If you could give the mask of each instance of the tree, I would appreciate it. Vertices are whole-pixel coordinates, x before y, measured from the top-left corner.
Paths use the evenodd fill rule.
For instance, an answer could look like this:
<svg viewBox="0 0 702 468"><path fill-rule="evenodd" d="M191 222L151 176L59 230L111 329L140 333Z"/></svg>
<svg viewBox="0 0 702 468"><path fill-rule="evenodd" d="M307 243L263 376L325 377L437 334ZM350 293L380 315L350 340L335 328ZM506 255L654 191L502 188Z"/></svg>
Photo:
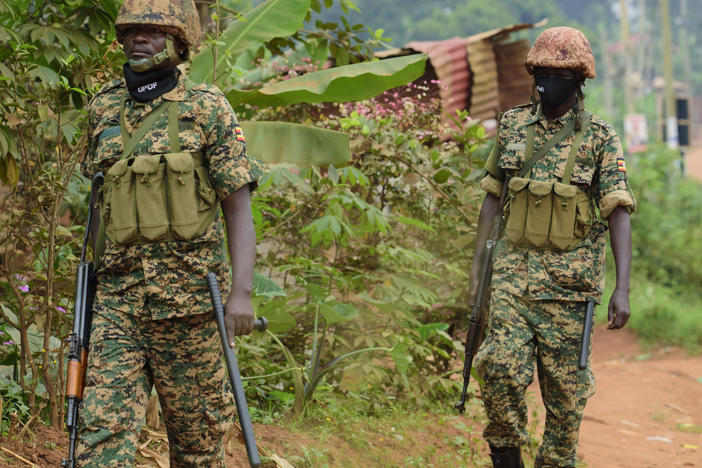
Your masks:
<svg viewBox="0 0 702 468"><path fill-rule="evenodd" d="M388 89L405 84L422 75L426 57L419 55L380 61L366 60L373 50L355 35L358 26L351 26L343 16L341 25L316 21L317 32L301 31L304 21L311 19L312 13L321 11L321 2L317 0L267 0L232 23L192 59L191 76L195 81L211 81L225 90L228 100L238 112L244 104L251 106L287 106L299 103L343 102L366 99L375 96ZM279 122L275 132L257 131L264 126L270 128L271 123L250 122L244 126L249 132L249 150L263 160L296 162L348 159L348 146L344 147L344 137L331 131ZM299 62L307 61L311 66L307 73L281 81L265 82L276 77L275 67L267 67L274 72L267 74L261 70L266 68L266 62L276 64L280 62L281 54L294 55ZM315 70L315 64L321 65L330 54L340 66L325 70ZM327 148L336 148L343 151L342 155L328 154ZM371 43L381 41L382 35L374 34ZM318 139L319 145L308 145L309 139ZM343 0L340 5L347 10L349 2ZM320 150L322 154L314 154L311 150Z"/></svg>

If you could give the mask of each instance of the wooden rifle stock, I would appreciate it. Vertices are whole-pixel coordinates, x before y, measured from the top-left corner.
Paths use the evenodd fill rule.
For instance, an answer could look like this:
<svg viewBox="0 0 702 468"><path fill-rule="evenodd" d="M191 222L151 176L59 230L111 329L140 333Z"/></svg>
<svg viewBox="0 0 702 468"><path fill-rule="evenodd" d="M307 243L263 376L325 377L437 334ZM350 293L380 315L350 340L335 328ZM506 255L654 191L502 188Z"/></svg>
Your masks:
<svg viewBox="0 0 702 468"><path fill-rule="evenodd" d="M461 396L459 402L454 405L460 414L464 414L467 391L470 379L470 373L474 357L478 347L476 345L478 340L482 339L482 333L486 316L489 310L489 300L491 284L493 251L499 236L492 234L486 243L486 245L481 261L479 284L475 303L473 304L471 316L465 344L465 351L464 364L462 373L463 379L463 384ZM499 228L493 227L493 232Z"/></svg>

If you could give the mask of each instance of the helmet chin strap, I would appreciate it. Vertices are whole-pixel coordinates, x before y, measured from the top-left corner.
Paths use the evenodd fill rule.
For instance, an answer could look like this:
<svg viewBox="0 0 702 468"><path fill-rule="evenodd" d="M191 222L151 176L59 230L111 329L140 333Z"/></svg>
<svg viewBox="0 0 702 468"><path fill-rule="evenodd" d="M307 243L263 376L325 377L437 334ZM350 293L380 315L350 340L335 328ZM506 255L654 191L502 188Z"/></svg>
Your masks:
<svg viewBox="0 0 702 468"><path fill-rule="evenodd" d="M166 34L165 45L164 49L151 57L137 60L128 59L129 66L134 72L141 73L152 69L164 62L170 59L175 63L179 62L179 58L174 46L175 42L173 34Z"/></svg>

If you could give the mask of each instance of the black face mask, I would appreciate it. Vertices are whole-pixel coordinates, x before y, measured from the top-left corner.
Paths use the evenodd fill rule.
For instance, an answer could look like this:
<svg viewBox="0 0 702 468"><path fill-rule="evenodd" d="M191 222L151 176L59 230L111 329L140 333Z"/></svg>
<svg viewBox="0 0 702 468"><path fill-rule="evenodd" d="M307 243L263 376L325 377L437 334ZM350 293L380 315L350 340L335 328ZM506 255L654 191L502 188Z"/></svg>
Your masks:
<svg viewBox="0 0 702 468"><path fill-rule="evenodd" d="M534 78L535 83L543 104L549 108L555 109L561 106L577 89L580 81L576 78L541 75L537 74Z"/></svg>

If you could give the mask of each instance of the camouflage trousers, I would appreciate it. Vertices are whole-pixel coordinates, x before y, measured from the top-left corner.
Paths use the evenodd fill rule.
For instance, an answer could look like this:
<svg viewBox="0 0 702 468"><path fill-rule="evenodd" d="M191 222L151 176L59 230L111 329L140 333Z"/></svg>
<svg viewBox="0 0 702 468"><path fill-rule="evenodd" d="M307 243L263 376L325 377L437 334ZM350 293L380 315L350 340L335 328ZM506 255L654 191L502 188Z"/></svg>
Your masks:
<svg viewBox="0 0 702 468"><path fill-rule="evenodd" d="M105 307L104 303L96 306L93 318L86 384L80 415L76 465L83 467L135 467L135 457L140 431L145 419L146 407L152 387L156 389L161 404L169 442L171 467L224 467L224 437L232 426L235 411L233 397L222 361L222 349L214 316L208 314L153 321Z"/></svg>
<svg viewBox="0 0 702 468"><path fill-rule="evenodd" d="M538 374L542 400L547 412L543 440L535 460L534 467L575 467L579 429L585 404L595 389L594 379L589 366L583 372L577 368L586 303L578 302L540 301L531 300L528 296L521 297L494 289L492 293L488 334L476 357L477 374L483 379L482 396L489 422L483 433L484 439L491 445L498 447L526 445L528 438L526 429L528 412L525 396L527 388L533 381L535 362Z"/></svg>

